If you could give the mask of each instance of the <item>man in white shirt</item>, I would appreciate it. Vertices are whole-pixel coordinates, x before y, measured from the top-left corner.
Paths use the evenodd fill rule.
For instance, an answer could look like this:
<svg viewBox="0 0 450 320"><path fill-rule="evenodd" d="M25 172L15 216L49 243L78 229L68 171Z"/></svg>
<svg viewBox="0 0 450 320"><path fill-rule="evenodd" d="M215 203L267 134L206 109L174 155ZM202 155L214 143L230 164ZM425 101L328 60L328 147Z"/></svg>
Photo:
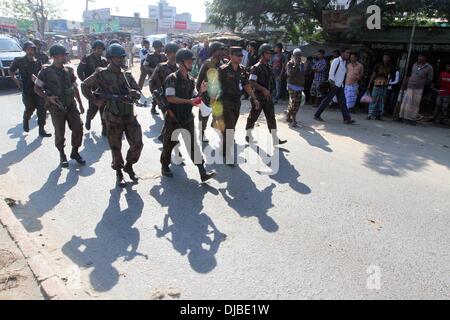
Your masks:
<svg viewBox="0 0 450 320"><path fill-rule="evenodd" d="M324 121L321 117L322 114L329 105L333 98L336 96L340 107L341 108L344 121L345 124L353 124L355 121L351 119L351 116L348 109L346 105L345 94L344 90L347 71L347 62L350 57L350 48L344 48L341 52L341 56L333 61L331 65L329 76L330 87L330 91L326 97L322 101L314 117L318 121Z"/></svg>

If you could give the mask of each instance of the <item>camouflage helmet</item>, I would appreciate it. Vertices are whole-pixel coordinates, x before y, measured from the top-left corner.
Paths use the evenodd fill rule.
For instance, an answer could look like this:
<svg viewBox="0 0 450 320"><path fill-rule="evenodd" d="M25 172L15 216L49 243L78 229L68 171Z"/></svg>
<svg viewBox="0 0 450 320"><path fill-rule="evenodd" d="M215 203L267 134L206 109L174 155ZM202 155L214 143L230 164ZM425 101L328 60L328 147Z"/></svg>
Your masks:
<svg viewBox="0 0 450 320"><path fill-rule="evenodd" d="M164 47L163 43L161 43L163 42L159 40L155 40L154 42L153 40L152 47L155 49L159 49Z"/></svg>
<svg viewBox="0 0 450 320"><path fill-rule="evenodd" d="M209 46L209 50L211 54L214 54L216 51L225 49L225 45L221 42L215 41L216 42L212 42Z"/></svg>
<svg viewBox="0 0 450 320"><path fill-rule="evenodd" d="M194 56L193 52L191 50L184 48L179 50L178 51L176 55L176 62L178 63L182 63L187 60L193 60Z"/></svg>
<svg viewBox="0 0 450 320"><path fill-rule="evenodd" d="M117 39L112 39L109 43L110 46L114 44L120 44L120 41Z"/></svg>
<svg viewBox="0 0 450 320"><path fill-rule="evenodd" d="M53 57L60 55L65 55L68 53L66 48L62 45L60 44L56 44L52 46L49 51L50 56Z"/></svg>
<svg viewBox="0 0 450 320"><path fill-rule="evenodd" d="M178 44L171 42L172 43L168 43L165 47L165 53L177 53L180 48Z"/></svg>
<svg viewBox="0 0 450 320"><path fill-rule="evenodd" d="M109 46L106 53L106 57L109 59L113 57L126 57L127 55L125 49L119 44L113 44Z"/></svg>
<svg viewBox="0 0 450 320"><path fill-rule="evenodd" d="M92 45L92 49L95 49L100 47L104 49L102 50L106 50L106 47L103 41L99 40L95 40L97 41L94 41Z"/></svg>
<svg viewBox="0 0 450 320"><path fill-rule="evenodd" d="M31 41L28 41L24 43L22 49L24 50L22 51L26 51L28 48L32 48L36 49L36 45Z"/></svg>
<svg viewBox="0 0 450 320"><path fill-rule="evenodd" d="M259 55L262 56L263 54L267 52L271 52L273 51L273 47L269 44L265 43L264 45L263 43L259 49Z"/></svg>

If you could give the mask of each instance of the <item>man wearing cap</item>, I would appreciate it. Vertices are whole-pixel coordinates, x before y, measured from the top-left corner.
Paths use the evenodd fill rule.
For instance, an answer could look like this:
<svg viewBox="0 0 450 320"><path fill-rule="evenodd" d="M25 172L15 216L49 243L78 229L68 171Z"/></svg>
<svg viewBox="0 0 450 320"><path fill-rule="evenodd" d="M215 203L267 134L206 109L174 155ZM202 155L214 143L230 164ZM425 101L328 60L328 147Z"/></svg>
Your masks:
<svg viewBox="0 0 450 320"><path fill-rule="evenodd" d="M74 70L65 64L67 60L68 53L66 48L59 44L55 44L50 49L50 55L53 59L53 63L43 68L39 73L36 80L34 89L35 93L45 100L45 105L51 115L53 124L55 131L55 144L60 154L60 163L63 168L67 168L69 164L64 151L65 143L65 131L67 123L72 133L71 141L72 147L70 158L82 165L86 163L80 155L79 150L82 144L83 130L83 126L80 114L84 114L84 110L78 88L77 81ZM75 99L78 101L79 111Z"/></svg>
<svg viewBox="0 0 450 320"><path fill-rule="evenodd" d="M164 46L162 42L158 40L155 40L152 45L155 51L152 53L148 54L143 64L143 70L150 76L153 74L157 66L161 63L167 61L167 57L161 52L164 50ZM159 115L156 109L157 103L153 98L151 113L154 115ZM146 76L143 78L141 74L139 85L142 91L143 85L145 81Z"/></svg>
<svg viewBox="0 0 450 320"><path fill-rule="evenodd" d="M294 50L292 58L287 65L287 85L289 93L289 105L287 115L287 122L292 124L293 127L297 127L297 122L296 117L301 105L305 82L307 68L306 64L302 60L302 50L298 48Z"/></svg>
<svg viewBox="0 0 450 320"><path fill-rule="evenodd" d="M241 103L241 95L244 90L251 98L255 108L260 108L259 102L247 78L247 74L245 68L241 63L243 59L243 49L240 47L230 47L230 57L231 59L229 63L220 67L218 71L219 73L219 81L221 85L221 90L219 100L223 108L223 116L224 126L222 130L223 144L223 155L225 162L231 166L234 166L233 152L235 132L236 126L240 115Z"/></svg>
<svg viewBox="0 0 450 320"><path fill-rule="evenodd" d="M51 135L45 131L46 117L46 111L44 107L43 101L34 91L34 83L33 78L38 74L42 67L41 62L35 57L36 53L36 45L32 42L24 42L23 49L26 54L24 57L20 57L15 59L9 70L9 73L12 79L20 90L22 90L22 100L25 106L25 110L23 116L23 129L25 132L29 132L29 122L35 110L37 111L39 134L42 137L51 137ZM15 74L18 69L19 71L22 82L17 79Z"/></svg>
<svg viewBox="0 0 450 320"><path fill-rule="evenodd" d="M201 104L201 98L199 98L195 89L195 80L189 73L192 71L194 54L188 49L180 49L176 55L176 61L179 66L179 70L168 76L165 82L165 96L168 103L168 107L165 118L165 129L163 143L163 149L161 157L162 175L170 178L174 176L170 168L172 151L179 143L175 136L177 130L181 130L181 134L184 141L187 146L191 159L198 168L202 182L206 182L215 176L215 172L207 172L205 166L205 162L196 138L195 131L194 117L192 111L193 107ZM200 94L207 92L207 85L204 81L200 87Z"/></svg>
<svg viewBox="0 0 450 320"><path fill-rule="evenodd" d="M104 51L106 50L105 44L101 40L96 40L92 46L92 53L82 58L79 65L77 69L77 74L80 80L83 81L89 77L95 72L97 68L103 68L107 66L107 60L102 56ZM100 110L100 114L102 122L102 135L106 137L106 126L105 122L103 118L103 109L100 109L95 105L92 99L89 102L89 106L86 117L86 121L85 126L86 130L91 130L91 122L95 117Z"/></svg>
<svg viewBox="0 0 450 320"><path fill-rule="evenodd" d="M272 70L269 64L271 60L273 48L268 44L263 44L259 49L260 61L251 68L249 81L255 92L259 105L252 100L252 108L246 125L247 135L246 140L250 143L253 139L252 132L259 117L262 111L264 112L267 122L268 128L271 133L274 145L281 145L288 142L285 140L280 140L277 135L277 126L275 114L275 108L271 93L273 76Z"/></svg>
<svg viewBox="0 0 450 320"><path fill-rule="evenodd" d="M140 98L140 90L138 85L130 72L125 72L122 70L126 67L125 60L127 55L125 50L120 44L114 44L107 49L106 57L111 60L107 68L100 68L82 84L82 89L85 96L89 99L93 99L95 104L100 108L104 108L104 118L106 123L108 139L112 154L112 169L116 171L116 185L122 188L126 186L122 170L127 173L133 182L137 182L139 179L135 173L133 167L139 160L143 149L142 130L134 111L134 102ZM122 154L122 141L124 134L130 147L128 151L125 164Z"/></svg>
<svg viewBox="0 0 450 320"><path fill-rule="evenodd" d="M225 47L223 43L219 42L214 42L209 45L209 51L211 55L211 58L207 59L201 67L197 81L196 88L198 92L203 82L207 82L209 90L202 95L203 102L214 109L214 104L218 96L220 89L218 78L218 69L223 63L223 59L225 55L224 51ZM199 112L199 118L201 126L201 138L204 142L208 142L205 133L209 119L209 117L202 117ZM213 121L213 125L215 125Z"/></svg>

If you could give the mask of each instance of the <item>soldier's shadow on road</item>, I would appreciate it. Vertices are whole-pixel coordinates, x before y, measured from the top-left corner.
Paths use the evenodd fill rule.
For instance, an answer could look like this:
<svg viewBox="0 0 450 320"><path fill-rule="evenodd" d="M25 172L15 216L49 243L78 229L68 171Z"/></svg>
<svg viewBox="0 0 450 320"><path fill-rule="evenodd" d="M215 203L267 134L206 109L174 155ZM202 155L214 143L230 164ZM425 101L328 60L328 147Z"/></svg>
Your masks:
<svg viewBox="0 0 450 320"><path fill-rule="evenodd" d="M17 142L15 149L8 152L0 156L0 175L5 174L10 171L10 167L22 161L28 156L39 148L42 144L42 138L38 137L30 143L28 144L25 137L21 136Z"/></svg>
<svg viewBox="0 0 450 320"><path fill-rule="evenodd" d="M7 132L8 136L9 134L10 139L14 139L23 138L23 136L29 134L29 133L24 132L23 127L23 123L18 123L14 128L10 128ZM37 120L37 116L33 115L29 122L29 125L30 133L33 134L33 130L38 127Z"/></svg>
<svg viewBox="0 0 450 320"><path fill-rule="evenodd" d="M87 133L84 139L84 148L82 154L85 159L90 166L100 161L104 153L109 149L109 145L106 137L96 135Z"/></svg>
<svg viewBox="0 0 450 320"><path fill-rule="evenodd" d="M78 184L80 176L88 176L92 174L90 168L79 167L72 163L71 162L69 169L65 170L61 169L59 166L51 172L47 180L41 188L29 195L29 199L25 204L19 203L13 210L15 214L21 221L25 228L29 232L35 232L40 231L43 227L40 219L47 213L55 208L65 197L68 192ZM61 177L63 172L68 172L64 182L60 183Z"/></svg>
<svg viewBox="0 0 450 320"><path fill-rule="evenodd" d="M217 179L221 182L227 182L227 188L219 190L229 206L235 210L242 218L249 218L253 217L257 218L260 225L264 230L270 233L274 233L278 231L279 227L275 220L271 217L268 214L269 209L274 207L272 199L273 192L277 186L273 183L262 190L258 189L255 183L247 173L238 166L234 168L230 168L222 165L217 167Z"/></svg>
<svg viewBox="0 0 450 320"><path fill-rule="evenodd" d="M161 117L160 115L152 115L153 121L154 119L154 124L151 126L150 126L149 130L145 131L144 134L147 138L151 139L155 139L159 137L162 131L163 125L164 125L164 121Z"/></svg>
<svg viewBox="0 0 450 320"><path fill-rule="evenodd" d="M333 152L328 141L315 129L311 127L303 125L296 129L292 129L299 133L300 137L304 139L310 146L318 148L331 153Z"/></svg>
<svg viewBox="0 0 450 320"><path fill-rule="evenodd" d="M183 256L187 256L189 262L192 269L199 273L205 274L210 272L217 267L216 255L222 242L226 240L226 235L219 231L212 220L207 214L203 212L203 200L206 194L211 193L215 195L220 195L217 190L207 185L199 185L198 181L188 179L185 174L180 174L177 170L175 178L170 180L163 178L160 185L155 186L150 190L150 194L159 202L162 207L166 207L168 212L161 227L155 226L156 234L158 238L164 238L171 242L173 248Z"/></svg>
<svg viewBox="0 0 450 320"><path fill-rule="evenodd" d="M291 189L300 194L304 195L308 195L313 191L307 185L299 181L300 175L299 171L291 164L287 158L287 155L289 155L290 151L284 148L276 148L274 154L271 158L271 162L268 167L273 167L277 168L276 172L267 175L272 179L282 185L287 183ZM261 148L254 146L252 147L256 153L262 155L266 159L270 159L269 155L264 152ZM278 165L273 165L275 161L278 162Z"/></svg>
<svg viewBox="0 0 450 320"><path fill-rule="evenodd" d="M148 259L148 256L137 252L140 241L140 233L138 229L132 226L138 221L142 214L144 206L144 202L137 191L133 190L130 185L125 189L117 188L110 191L110 197L109 204L101 220L95 228L95 233L96 237L88 239L83 239L79 237L75 236L67 243L62 247L62 252L82 269L93 268L90 274L90 281L93 288L98 292L107 292L116 286L120 277L120 272L112 265L119 259L128 262L139 256ZM122 207L120 203L121 197L125 191L126 206Z"/></svg>

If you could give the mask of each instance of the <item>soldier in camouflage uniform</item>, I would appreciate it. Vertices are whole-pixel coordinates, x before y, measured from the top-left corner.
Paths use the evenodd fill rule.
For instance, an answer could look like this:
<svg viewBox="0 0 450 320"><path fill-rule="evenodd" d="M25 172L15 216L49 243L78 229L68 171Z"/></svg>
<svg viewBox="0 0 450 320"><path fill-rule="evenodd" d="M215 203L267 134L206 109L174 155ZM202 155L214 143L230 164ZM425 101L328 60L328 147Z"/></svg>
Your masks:
<svg viewBox="0 0 450 320"><path fill-rule="evenodd" d="M181 130L182 137L186 144L191 158L194 163L198 168L202 182L206 182L215 176L215 173L206 171L204 159L196 139L194 117L192 112L192 108L201 104L201 97L193 98L197 95L195 91L195 79L188 73L192 71L194 54L188 49L180 49L176 55L176 61L179 65L179 70L167 77L165 84L165 96L168 102L167 111L165 117L165 128L163 143L163 149L161 157L162 171L162 175L166 177L173 177L173 173L170 169L172 150L180 143L171 137L177 130ZM205 82L200 87L200 93L207 92L207 86Z"/></svg>
<svg viewBox="0 0 450 320"><path fill-rule="evenodd" d="M144 71L148 75L152 76L155 70L159 64L167 61L167 58L163 52L164 46L162 42L158 40L155 40L152 45L155 51L152 53L148 54L144 62L142 67ZM156 110L157 103L155 99L153 99L151 113L154 115L158 115L158 112ZM141 77L139 85L142 91L143 81L141 84L142 76ZM145 82L145 77L144 80Z"/></svg>
<svg viewBox="0 0 450 320"><path fill-rule="evenodd" d="M204 93L202 97L204 103L210 107L214 107L213 105L218 96L220 89L218 78L218 68L225 63L223 60L225 56L225 45L220 42L214 42L209 45L209 49L211 54L211 58L206 60L200 69L196 87L198 92L201 85L204 81L208 83L209 88L208 92ZM209 119L209 117L202 117L199 112L199 118L201 126L201 138L204 142L208 142L208 140L205 136L205 133ZM215 122L213 118L213 127Z"/></svg>
<svg viewBox="0 0 450 320"><path fill-rule="evenodd" d="M108 63L105 57L102 56L106 48L105 44L102 41L98 40L93 43L92 48L92 53L82 58L79 65L77 69L77 73L80 80L83 81L89 77L99 68L103 68L107 67ZM99 111L102 121L102 135L106 137L106 126L105 122L103 118L103 109L100 109L95 105L92 99L89 102L89 106L86 117L86 121L85 126L86 130L91 130L91 122L95 117Z"/></svg>
<svg viewBox="0 0 450 320"><path fill-rule="evenodd" d="M25 110L23 116L23 128L25 132L29 132L29 121L35 110L37 111L39 134L42 137L51 137L51 134L47 133L44 128L46 123L46 111L43 100L34 92L34 82L33 77L37 76L38 72L41 70L42 66L41 62L35 57L36 53L36 46L32 41L24 43L23 49L26 53L25 57L16 58L10 68L9 73L11 77L18 87L20 89L22 89L22 99L25 106ZM22 82L17 79L15 74L18 69L19 71Z"/></svg>
<svg viewBox="0 0 450 320"><path fill-rule="evenodd" d="M123 176L122 170L127 173L135 183L139 180L133 169L133 165L137 163L141 155L143 149L142 132L141 127L135 115L133 106L136 100L140 99L140 92L139 87L131 73L122 71L125 66L126 51L120 44L113 44L107 48L107 57L110 61L108 67L99 69L92 75L83 82L82 87L83 93L88 99L92 99L99 108L105 108L103 116L106 122L108 139L112 154L112 168L116 171L117 185L121 187L125 187L126 183ZM122 154L122 140L124 133L130 146L125 163Z"/></svg>
<svg viewBox="0 0 450 320"><path fill-rule="evenodd" d="M155 70L150 79L150 89L153 95L153 99L161 106L162 102L158 102L155 96L154 92L157 91L162 97L165 91L164 88L164 84L167 77L178 70L178 67L176 63L176 54L179 49L179 45L175 43L170 43L165 46L165 53L168 59L168 61L158 64ZM162 143L163 132L159 138ZM163 130L164 133L164 127Z"/></svg>
<svg viewBox="0 0 450 320"><path fill-rule="evenodd" d="M53 59L53 63L43 68L39 73L35 82L35 93L45 100L45 106L50 112L55 130L55 144L60 154L60 162L63 169L69 166L64 150L65 144L65 131L67 123L72 132L72 150L70 158L82 165L86 163L80 155L78 151L82 144L83 130L83 126L80 114L84 114L84 109L78 89L77 84L77 79L72 68L64 65L67 60L67 49L63 46L58 44L50 47L50 54ZM78 101L80 111L78 111L75 99Z"/></svg>

